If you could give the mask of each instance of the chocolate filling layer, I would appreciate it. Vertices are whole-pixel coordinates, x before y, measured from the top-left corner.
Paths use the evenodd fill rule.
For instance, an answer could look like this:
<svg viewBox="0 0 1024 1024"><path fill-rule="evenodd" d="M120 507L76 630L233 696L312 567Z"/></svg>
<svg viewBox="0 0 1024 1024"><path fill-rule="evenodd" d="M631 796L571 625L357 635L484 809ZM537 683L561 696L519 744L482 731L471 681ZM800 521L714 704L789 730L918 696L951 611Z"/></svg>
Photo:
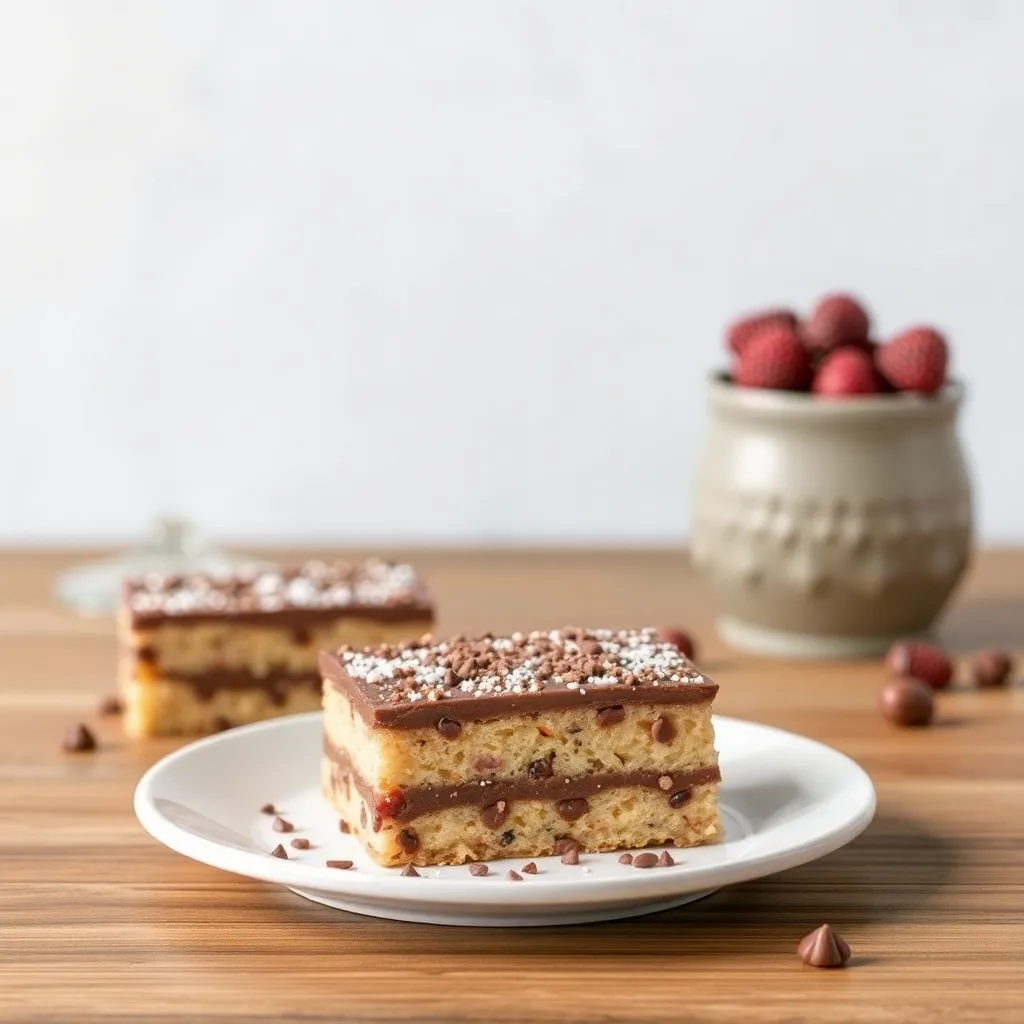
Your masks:
<svg viewBox="0 0 1024 1024"><path fill-rule="evenodd" d="M319 674L311 671L296 673L274 672L266 676L256 676L244 669L218 668L192 674L169 671L162 673L162 678L190 686L199 700L204 701L210 700L216 692L228 690L238 691L258 690L267 694L275 705L284 705L288 692L299 686L317 692L321 690L322 684Z"/></svg>
<svg viewBox="0 0 1024 1024"><path fill-rule="evenodd" d="M430 632L433 623L432 608L420 605L353 605L343 607L299 608L284 608L272 611L224 612L207 611L177 614L162 612L128 612L129 625L134 629L152 629L179 624L216 623L286 629L299 628L321 623L351 619L358 619L387 623L409 623L409 636Z"/></svg>
<svg viewBox="0 0 1024 1024"><path fill-rule="evenodd" d="M424 700L413 703L381 703L376 686L349 676L336 657L326 652L319 654L320 669L327 681L348 698L352 705L369 724L391 728L415 728L435 725L443 718L454 722L485 721L516 715L534 714L542 710L574 708L598 709L627 704L685 705L711 701L719 690L714 682L678 684L596 685L573 689L562 686L549 685L539 691L522 693L501 693L448 698L437 701Z"/></svg>
<svg viewBox="0 0 1024 1024"><path fill-rule="evenodd" d="M662 781L668 775L671 779L671 792L665 792L666 802L674 794L696 785L721 782L721 774L716 764L684 772L646 771L599 773L567 780L563 777L484 780L450 786L428 786L405 788L386 793L377 792L359 773L348 755L324 736L323 751L341 778L347 777L363 799L374 811L374 831L378 831L385 818L407 823L422 815L456 806L472 806L487 807L499 801L532 800L542 799L554 802L587 798L607 789L639 787L665 791Z"/></svg>

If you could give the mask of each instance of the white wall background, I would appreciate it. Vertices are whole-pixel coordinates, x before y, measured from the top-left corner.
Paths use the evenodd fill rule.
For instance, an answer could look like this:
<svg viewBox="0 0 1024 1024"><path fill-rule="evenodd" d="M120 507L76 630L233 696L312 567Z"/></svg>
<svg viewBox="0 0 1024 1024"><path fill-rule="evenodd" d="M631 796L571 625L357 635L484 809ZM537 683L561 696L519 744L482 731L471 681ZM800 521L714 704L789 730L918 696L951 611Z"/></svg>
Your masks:
<svg viewBox="0 0 1024 1024"><path fill-rule="evenodd" d="M0 543L130 538L163 511L195 517L213 532L240 540L661 542L686 536L691 475L704 416L700 380L720 359L720 328L739 308L782 300L806 305L820 290L847 286L870 299L883 333L915 320L935 320L956 340L955 366L973 389L964 429L978 481L982 532L988 540L1024 539L1024 456L1020 444L1024 300L1024 4L1009 0L775 0L68 0L0 1Z"/></svg>

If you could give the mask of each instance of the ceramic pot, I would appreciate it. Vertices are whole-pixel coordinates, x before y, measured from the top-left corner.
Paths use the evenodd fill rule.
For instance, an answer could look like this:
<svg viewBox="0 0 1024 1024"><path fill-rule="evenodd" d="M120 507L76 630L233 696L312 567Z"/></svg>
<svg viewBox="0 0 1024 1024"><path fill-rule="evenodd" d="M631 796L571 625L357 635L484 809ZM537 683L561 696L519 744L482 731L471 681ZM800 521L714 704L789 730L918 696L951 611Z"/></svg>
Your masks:
<svg viewBox="0 0 1024 1024"><path fill-rule="evenodd" d="M711 424L698 472L692 534L692 559L711 584L718 604L720 634L731 645L757 653L813 657L855 657L882 653L894 639L927 634L958 584L968 563L972 529L972 505L969 477L955 427L964 389L955 383L933 398L901 394L834 401L801 394L740 388L717 376L710 383Z"/></svg>

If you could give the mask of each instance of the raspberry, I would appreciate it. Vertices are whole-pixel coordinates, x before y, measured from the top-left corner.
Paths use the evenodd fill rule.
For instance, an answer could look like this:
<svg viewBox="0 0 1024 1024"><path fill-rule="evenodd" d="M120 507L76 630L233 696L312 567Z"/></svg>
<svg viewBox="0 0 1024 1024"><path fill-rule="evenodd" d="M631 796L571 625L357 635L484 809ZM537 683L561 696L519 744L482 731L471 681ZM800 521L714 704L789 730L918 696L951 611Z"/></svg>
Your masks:
<svg viewBox="0 0 1024 1024"><path fill-rule="evenodd" d="M943 689L949 686L952 680L953 670L951 659L940 647L921 642L907 641L895 644L890 649L886 658L886 664L893 676L916 679L927 684L936 690Z"/></svg>
<svg viewBox="0 0 1024 1024"><path fill-rule="evenodd" d="M760 331L747 341L742 352L735 360L733 379L740 386L788 390L805 390L810 377L810 360L794 328L777 325Z"/></svg>
<svg viewBox="0 0 1024 1024"><path fill-rule="evenodd" d="M767 327L780 326L795 328L797 324L797 318L792 312L782 309L770 309L741 318L730 325L726 333L727 347L737 355L741 354L747 342L755 335Z"/></svg>
<svg viewBox="0 0 1024 1024"><path fill-rule="evenodd" d="M999 687L1006 683L1013 669L1013 662L1011 658L1006 652L994 649L979 652L973 659L971 667L974 681L979 688Z"/></svg>
<svg viewBox="0 0 1024 1024"><path fill-rule="evenodd" d="M823 352L845 346L866 346L868 341L869 318L867 313L857 300L846 294L831 294L820 300L801 328L805 345L813 352Z"/></svg>
<svg viewBox="0 0 1024 1024"><path fill-rule="evenodd" d="M696 646L691 636L681 629L674 627L659 627L658 632L659 639L666 643L673 644L688 659L692 661L695 656Z"/></svg>
<svg viewBox="0 0 1024 1024"><path fill-rule="evenodd" d="M943 336L933 329L926 327L915 327L901 333L878 349L876 355L876 366L885 379L897 390L934 394L945 384L948 359L948 346Z"/></svg>
<svg viewBox="0 0 1024 1024"><path fill-rule="evenodd" d="M846 346L835 350L826 355L817 370L812 383L812 390L815 394L831 397L843 397L879 393L881 387L870 355L864 349Z"/></svg>

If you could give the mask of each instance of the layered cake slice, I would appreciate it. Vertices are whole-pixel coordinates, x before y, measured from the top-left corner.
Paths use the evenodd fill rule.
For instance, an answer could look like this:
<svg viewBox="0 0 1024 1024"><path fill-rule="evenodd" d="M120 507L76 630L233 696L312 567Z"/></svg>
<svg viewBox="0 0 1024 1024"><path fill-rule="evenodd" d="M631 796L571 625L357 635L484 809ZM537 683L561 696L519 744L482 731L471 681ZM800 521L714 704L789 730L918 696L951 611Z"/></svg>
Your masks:
<svg viewBox="0 0 1024 1024"><path fill-rule="evenodd" d="M130 735L201 734L278 715L319 709L322 698L316 653L321 649L399 641L420 635L433 621L433 604L426 589L412 567L371 560L361 563L311 561L294 570L262 565L229 573L179 576L149 575L125 582L119 618L121 649L120 683L125 708L124 727Z"/></svg>
<svg viewBox="0 0 1024 1024"><path fill-rule="evenodd" d="M673 645L658 641L655 631L567 630L435 643L428 636L417 642L321 653L324 713L323 793L377 863L426 865L552 854L561 840L575 840L582 851L633 849L655 844L690 846L714 842L722 836L716 796L720 779L711 716L717 685L703 676Z"/></svg>

